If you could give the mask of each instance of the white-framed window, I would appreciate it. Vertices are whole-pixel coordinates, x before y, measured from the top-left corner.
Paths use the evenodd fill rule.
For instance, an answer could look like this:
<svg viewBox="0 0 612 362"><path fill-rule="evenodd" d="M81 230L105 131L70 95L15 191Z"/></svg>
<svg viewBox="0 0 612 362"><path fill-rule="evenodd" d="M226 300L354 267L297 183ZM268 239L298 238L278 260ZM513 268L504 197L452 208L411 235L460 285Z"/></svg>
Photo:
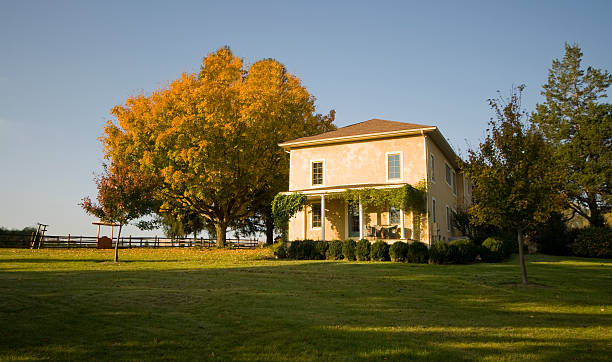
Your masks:
<svg viewBox="0 0 612 362"><path fill-rule="evenodd" d="M435 181L435 158L433 154L430 154L430 167L431 181Z"/></svg>
<svg viewBox="0 0 612 362"><path fill-rule="evenodd" d="M402 152L386 152L386 167L387 181L396 181L402 179L402 169L403 167Z"/></svg>
<svg viewBox="0 0 612 362"><path fill-rule="evenodd" d="M451 167L445 161L445 177L446 183L450 186L452 186L452 178Z"/></svg>
<svg viewBox="0 0 612 362"><path fill-rule="evenodd" d="M447 204L446 209L446 215L447 231L451 232L452 218L452 212L449 206Z"/></svg>
<svg viewBox="0 0 612 362"><path fill-rule="evenodd" d="M311 209L311 229L314 229L321 228L321 204L312 204Z"/></svg>
<svg viewBox="0 0 612 362"><path fill-rule="evenodd" d="M324 160L312 160L311 163L311 186L319 186L324 185L325 179L324 175L325 173L325 164Z"/></svg>
<svg viewBox="0 0 612 362"><path fill-rule="evenodd" d="M436 211L436 199L434 198L432 198L432 219L434 223L437 222Z"/></svg>
<svg viewBox="0 0 612 362"><path fill-rule="evenodd" d="M389 225L400 225L401 221L400 209L399 211L396 207L391 207L389 210Z"/></svg>
<svg viewBox="0 0 612 362"><path fill-rule="evenodd" d="M456 175L456 171L453 170L452 173L452 182L453 194L456 195L457 193Z"/></svg>

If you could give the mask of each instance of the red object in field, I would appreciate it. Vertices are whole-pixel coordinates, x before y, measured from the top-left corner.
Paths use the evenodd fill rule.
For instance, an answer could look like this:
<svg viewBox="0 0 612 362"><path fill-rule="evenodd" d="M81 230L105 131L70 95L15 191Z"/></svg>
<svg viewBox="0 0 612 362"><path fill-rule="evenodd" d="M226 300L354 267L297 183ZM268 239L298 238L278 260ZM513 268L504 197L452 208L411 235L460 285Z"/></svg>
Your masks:
<svg viewBox="0 0 612 362"><path fill-rule="evenodd" d="M109 237L105 236L103 236L97 239L97 249L112 249L112 241Z"/></svg>

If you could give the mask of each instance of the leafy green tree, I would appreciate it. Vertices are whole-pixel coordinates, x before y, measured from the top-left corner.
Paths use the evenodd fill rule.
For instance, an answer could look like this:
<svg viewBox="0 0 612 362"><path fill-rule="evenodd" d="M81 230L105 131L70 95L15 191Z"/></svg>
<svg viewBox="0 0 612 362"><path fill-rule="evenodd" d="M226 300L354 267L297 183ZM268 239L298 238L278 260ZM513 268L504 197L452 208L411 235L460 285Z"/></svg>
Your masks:
<svg viewBox="0 0 612 362"><path fill-rule="evenodd" d="M521 96L524 85L512 90L511 96L507 99L501 97L489 100L496 117L490 121L490 128L485 139L476 150L469 150L469 160L462 163L462 168L475 184L473 195L473 204L469 211L477 225L493 225L503 229L516 230L522 279L525 285L528 281L523 251L523 242L526 232L539 223L545 221L549 214L559 207L561 199L557 191L559 180L558 172L552 165L553 156L551 147L547 144L543 136L532 126L527 126L523 121L525 113L521 108Z"/></svg>
<svg viewBox="0 0 612 362"><path fill-rule="evenodd" d="M612 211L612 109L610 104L600 103L612 81L612 77L607 71L589 67L585 71L581 64L583 54L578 46L566 44L564 59L554 59L547 80L541 93L547 98L544 103L538 104L532 116L532 120L543 132L554 148L557 167L565 171L563 189L567 195L569 206L573 211L587 219L592 226L604 226L604 214Z"/></svg>
<svg viewBox="0 0 612 362"><path fill-rule="evenodd" d="M287 187L286 171L289 159L278 146L279 142L311 132L319 126L328 127L333 119L333 112L328 116L314 115L314 99L296 76L289 74L283 65L271 59L259 61L248 67L227 48L221 48L205 58L199 74L185 74L165 87L154 92L149 96L141 95L129 98L123 106L114 107L112 112L117 121L108 123L102 141L105 146L105 156L115 162L124 162L156 181L158 187L154 193L163 210L170 210L176 215L196 213L215 226L218 247L225 246L227 229L256 215L259 197L267 197L269 203L273 194Z"/></svg>

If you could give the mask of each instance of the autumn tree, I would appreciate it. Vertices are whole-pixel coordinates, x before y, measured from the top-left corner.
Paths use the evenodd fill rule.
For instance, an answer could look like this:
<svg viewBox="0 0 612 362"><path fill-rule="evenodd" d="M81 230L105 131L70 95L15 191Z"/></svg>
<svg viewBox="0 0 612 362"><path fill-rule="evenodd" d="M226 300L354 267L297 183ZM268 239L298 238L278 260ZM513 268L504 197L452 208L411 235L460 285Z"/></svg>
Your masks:
<svg viewBox="0 0 612 362"><path fill-rule="evenodd" d="M576 213L587 219L592 226L604 226L604 214L612 211L612 121L610 104L600 103L612 81L612 76L606 71L590 67L583 69L581 63L583 54L578 46L566 44L564 58L554 60L542 92L546 99L542 104L538 104L532 117L533 121L543 132L554 148L557 167L565 171L563 181L563 188L568 197L569 207Z"/></svg>
<svg viewBox="0 0 612 362"><path fill-rule="evenodd" d="M469 150L468 162L462 162L462 168L475 185L473 192L473 204L469 210L472 218L477 225L493 225L505 230L515 230L517 237L522 280L525 285L528 281L523 251L523 242L525 234L538 223L545 221L549 214L560 206L560 198L558 191L559 175L552 163L553 159L552 150L540 132L524 123L525 112L521 108L521 96L524 86L513 89L510 97L506 99L501 97L489 100L490 105L496 116L489 122L490 128L485 139L476 150Z"/></svg>
<svg viewBox="0 0 612 362"><path fill-rule="evenodd" d="M157 182L156 198L163 203L161 208L179 214L197 213L215 226L217 246L225 246L227 227L254 216L259 199L287 188L288 159L278 147L278 143L287 139L332 127L333 113L323 117L314 113L314 99L307 91L298 78L288 72L282 64L270 59L259 61L248 67L227 48L221 48L205 58L199 74L183 74L166 87L153 92L150 96L140 95L129 98L124 105L113 108L112 113L117 119L108 123L102 140L105 146L105 156L115 162L129 163Z"/></svg>
<svg viewBox="0 0 612 362"><path fill-rule="evenodd" d="M118 249L122 227L132 221L149 214L158 209L158 203L153 196L153 192L156 188L155 180L131 169L127 165L117 162L104 167L104 173L95 179L98 191L97 202L93 202L89 197L85 197L80 204L85 211L105 222L118 223L119 227L115 248L114 261L119 262Z"/></svg>

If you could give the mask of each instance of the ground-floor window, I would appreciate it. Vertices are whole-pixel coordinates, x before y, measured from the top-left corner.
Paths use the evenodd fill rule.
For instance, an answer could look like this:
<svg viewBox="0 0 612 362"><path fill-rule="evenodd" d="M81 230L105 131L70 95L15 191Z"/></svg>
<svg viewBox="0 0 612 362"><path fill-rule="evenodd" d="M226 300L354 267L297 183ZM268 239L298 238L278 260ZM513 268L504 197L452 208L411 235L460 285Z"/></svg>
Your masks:
<svg viewBox="0 0 612 362"><path fill-rule="evenodd" d="M321 204L313 204L312 207L311 228L320 228L321 226Z"/></svg>
<svg viewBox="0 0 612 362"><path fill-rule="evenodd" d="M353 203L349 203L348 208L348 215L349 237L359 237L359 210L358 205Z"/></svg>
<svg viewBox="0 0 612 362"><path fill-rule="evenodd" d="M389 224L392 225L399 225L401 221L400 218L400 212L397 208L393 207L391 207L389 211Z"/></svg>

